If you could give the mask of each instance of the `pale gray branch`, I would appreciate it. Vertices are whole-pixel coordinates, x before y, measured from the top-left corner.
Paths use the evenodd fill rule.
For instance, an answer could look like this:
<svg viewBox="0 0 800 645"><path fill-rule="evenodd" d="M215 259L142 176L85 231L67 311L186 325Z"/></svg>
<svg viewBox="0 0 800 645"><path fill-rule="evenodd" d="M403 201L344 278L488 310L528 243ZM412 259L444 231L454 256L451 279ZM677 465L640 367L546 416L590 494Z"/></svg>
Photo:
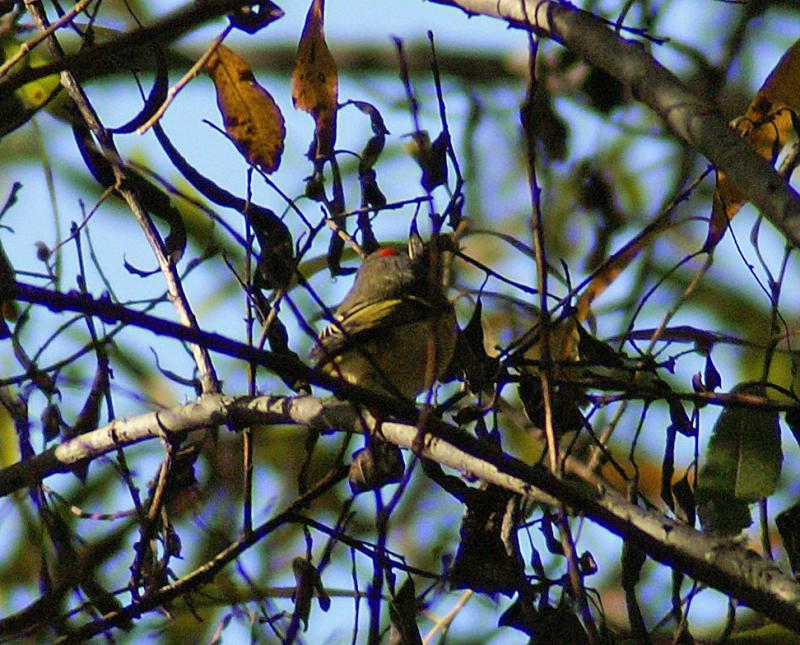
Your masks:
<svg viewBox="0 0 800 645"><path fill-rule="evenodd" d="M800 630L800 585L776 566L736 543L718 540L656 512L635 506L614 490L559 479L542 467L533 467L480 441L458 428L434 420L423 435L415 426L383 421L379 431L383 438L402 447L419 451L419 456L448 466L536 501L560 500L574 510L627 540L632 540L651 557L741 601L775 621L795 630ZM154 438L176 436L193 429L223 424L233 427L282 425L291 424L311 427L321 432L336 430L362 432L364 422L373 429L374 421L368 413L360 413L349 403L333 399L323 400L312 397L227 397L219 395L204 395L198 400L180 407L117 420L108 425L65 442L31 459L0 470L0 495L5 495L22 486L30 485L55 472L66 472L76 463L92 459L120 447Z"/></svg>

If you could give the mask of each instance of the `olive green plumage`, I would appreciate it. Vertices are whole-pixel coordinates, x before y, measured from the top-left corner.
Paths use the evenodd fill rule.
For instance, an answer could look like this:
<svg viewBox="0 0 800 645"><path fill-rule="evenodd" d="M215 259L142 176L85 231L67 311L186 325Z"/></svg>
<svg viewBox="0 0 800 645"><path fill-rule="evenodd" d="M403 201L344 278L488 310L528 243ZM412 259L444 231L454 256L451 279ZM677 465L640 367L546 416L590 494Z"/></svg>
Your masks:
<svg viewBox="0 0 800 645"><path fill-rule="evenodd" d="M455 314L441 287L440 273L430 261L428 250L418 238L412 238L408 253L387 249L380 249L365 258L357 273L353 286L334 313L334 320L321 332L315 353L316 365L326 373L378 393L412 400L446 370L454 353L457 332Z"/></svg>

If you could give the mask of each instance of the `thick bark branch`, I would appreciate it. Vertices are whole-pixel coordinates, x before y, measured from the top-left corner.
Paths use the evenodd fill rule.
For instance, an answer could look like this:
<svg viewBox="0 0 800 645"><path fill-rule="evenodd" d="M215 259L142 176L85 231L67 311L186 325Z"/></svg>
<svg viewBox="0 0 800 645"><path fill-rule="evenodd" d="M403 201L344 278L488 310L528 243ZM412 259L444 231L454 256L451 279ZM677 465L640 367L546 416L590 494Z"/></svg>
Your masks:
<svg viewBox="0 0 800 645"><path fill-rule="evenodd" d="M0 497L26 486L30 486L53 474L68 472L79 464L85 463L120 448L155 438L176 438L192 430L224 424L240 427L252 422L263 425L297 423L322 429L336 426L339 421L338 409L334 402L324 406L314 398L261 397L257 399L250 397L235 398L218 395L207 395L181 407L152 412L126 419L116 419L109 424L66 441L30 458L0 470ZM342 403L349 413L353 413L350 405Z"/></svg>
<svg viewBox="0 0 800 645"><path fill-rule="evenodd" d="M433 422L423 435L416 426L384 421L381 425L381 437L404 448L418 450L420 455L537 501L560 501L626 540L631 540L651 557L741 601L775 621L800 632L800 585L776 566L733 542L717 540L656 512L636 507L614 490L559 479L542 467L533 467L490 447L461 430L440 422ZM361 432L365 416L348 403L335 400L324 401L311 397L228 397L214 395L202 397L189 405L121 420L61 444L31 459L0 471L0 494L51 473L68 471L76 462L104 454L118 447L196 428L226 423L232 427L294 424L313 427L320 431L336 430Z"/></svg>
<svg viewBox="0 0 800 645"><path fill-rule="evenodd" d="M660 115L673 133L706 157L719 170L725 172L747 197L793 246L800 246L800 196L783 180L769 163L757 155L751 146L737 136L716 108L694 94L674 75L657 61L637 42L622 38L598 18L569 4L551 0L431 0L437 3L459 8L471 15L484 15L504 20L514 27L526 29L533 28L536 33L551 38L583 56L590 63L604 70L629 87L633 95Z"/></svg>

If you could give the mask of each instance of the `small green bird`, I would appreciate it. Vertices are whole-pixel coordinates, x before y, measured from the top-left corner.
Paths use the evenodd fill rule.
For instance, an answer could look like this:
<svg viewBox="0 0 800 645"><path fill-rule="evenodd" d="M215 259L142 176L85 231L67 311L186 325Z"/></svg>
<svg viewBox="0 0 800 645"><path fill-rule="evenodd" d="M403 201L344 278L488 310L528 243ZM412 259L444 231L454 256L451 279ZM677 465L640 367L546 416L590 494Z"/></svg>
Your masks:
<svg viewBox="0 0 800 645"><path fill-rule="evenodd" d="M455 351L457 335L457 324L454 310L443 291L439 271L431 261L430 248L416 235L412 235L407 253L388 248L381 248L366 257L358 271L353 286L335 312L334 319L319 336L319 344L314 353L316 364L323 372L378 393L412 400L446 372Z"/></svg>

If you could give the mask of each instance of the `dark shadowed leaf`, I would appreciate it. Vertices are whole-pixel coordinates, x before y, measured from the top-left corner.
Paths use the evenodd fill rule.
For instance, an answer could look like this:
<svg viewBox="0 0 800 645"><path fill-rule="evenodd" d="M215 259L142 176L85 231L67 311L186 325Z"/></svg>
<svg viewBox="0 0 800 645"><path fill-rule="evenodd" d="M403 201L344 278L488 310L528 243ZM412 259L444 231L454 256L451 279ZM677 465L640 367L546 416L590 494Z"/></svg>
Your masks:
<svg viewBox="0 0 800 645"><path fill-rule="evenodd" d="M800 570L800 504L794 504L793 506L779 514L775 519L777 527L784 545L784 548L789 559L792 571L796 576Z"/></svg>
<svg viewBox="0 0 800 645"><path fill-rule="evenodd" d="M414 583L410 575L389 604L389 609L391 624L390 645L421 645L422 641L416 621L418 609Z"/></svg>
<svg viewBox="0 0 800 645"><path fill-rule="evenodd" d="M747 505L773 493L779 477L782 461L778 412L740 407L728 407L723 411L714 427L700 475L697 493L698 509L703 526L710 529L709 522L719 532L737 532L737 527L749 525L749 513ZM756 382L736 385L732 392L765 396L765 388Z"/></svg>
<svg viewBox="0 0 800 645"><path fill-rule="evenodd" d="M308 628L308 624L311 608L311 600L316 594L320 607L326 612L330 606L330 600L322 585L320 574L314 565L307 559L298 557L291 562L296 584L294 595L295 613L303 623L304 630Z"/></svg>
<svg viewBox="0 0 800 645"><path fill-rule="evenodd" d="M447 157L448 136L446 132L442 131L432 143L427 131L420 131L412 135L412 142L406 146L422 170L421 185L428 193L438 186L446 184L448 176Z"/></svg>
<svg viewBox="0 0 800 645"><path fill-rule="evenodd" d="M519 549L516 524L517 502L513 495L494 486L489 486L484 490L471 490L466 500L466 507L460 531L461 541L450 574L450 583L453 589L465 588L488 593L501 593L510 596L524 585L524 566Z"/></svg>
<svg viewBox="0 0 800 645"><path fill-rule="evenodd" d="M231 25L249 34L253 34L282 17L284 13L280 7L268 0L256 3L251 6L246 5L239 8L232 12L229 16L229 20Z"/></svg>
<svg viewBox="0 0 800 645"><path fill-rule="evenodd" d="M587 635L575 613L566 605L561 605L557 608L546 606L538 609L534 607L530 601L520 598L509 610L502 615L499 621L499 625L509 626L524 632L531 636L530 643L540 645L559 643L575 645L583 645L589 643Z"/></svg>
<svg viewBox="0 0 800 645"><path fill-rule="evenodd" d="M354 494L379 489L383 486L401 481L404 473L405 465L401 450L397 446L378 440L373 440L368 447L358 450L353 457L353 461L350 466L349 483Z"/></svg>

